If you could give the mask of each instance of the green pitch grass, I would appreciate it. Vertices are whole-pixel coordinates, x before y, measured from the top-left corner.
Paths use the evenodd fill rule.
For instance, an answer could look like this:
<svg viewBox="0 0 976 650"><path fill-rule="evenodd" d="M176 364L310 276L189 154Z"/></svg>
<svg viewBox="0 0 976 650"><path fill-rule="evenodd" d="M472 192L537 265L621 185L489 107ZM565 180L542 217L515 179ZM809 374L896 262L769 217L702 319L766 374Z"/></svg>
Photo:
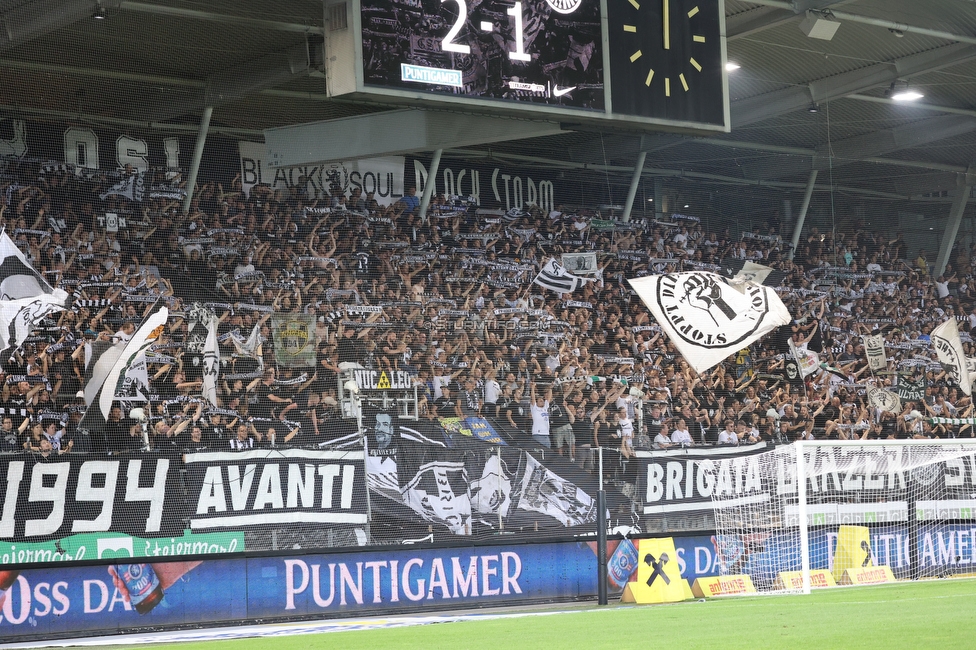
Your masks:
<svg viewBox="0 0 976 650"><path fill-rule="evenodd" d="M719 648L723 650L767 648L845 648L938 648L942 650L976 647L976 579L953 579L879 586L819 590L808 596L774 596L733 598L655 606L586 607L567 613L539 616L273 638L167 645L159 650L267 650L364 649L431 650L437 648L501 650L537 649L648 648Z"/></svg>

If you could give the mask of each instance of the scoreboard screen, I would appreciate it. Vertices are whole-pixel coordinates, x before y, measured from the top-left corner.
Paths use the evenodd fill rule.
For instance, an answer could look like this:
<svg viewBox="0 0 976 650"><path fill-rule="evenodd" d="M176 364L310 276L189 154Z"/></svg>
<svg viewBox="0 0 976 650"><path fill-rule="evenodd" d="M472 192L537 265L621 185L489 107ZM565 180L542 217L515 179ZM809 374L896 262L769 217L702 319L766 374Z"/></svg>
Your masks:
<svg viewBox="0 0 976 650"><path fill-rule="evenodd" d="M361 96L399 97L429 104L461 103L473 110L599 123L608 121L712 131L729 131L728 86L725 70L724 0L354 0L357 54L355 91Z"/></svg>
<svg viewBox="0 0 976 650"><path fill-rule="evenodd" d="M363 79L366 85L463 96L604 111L604 69L599 0L362 0Z"/></svg>

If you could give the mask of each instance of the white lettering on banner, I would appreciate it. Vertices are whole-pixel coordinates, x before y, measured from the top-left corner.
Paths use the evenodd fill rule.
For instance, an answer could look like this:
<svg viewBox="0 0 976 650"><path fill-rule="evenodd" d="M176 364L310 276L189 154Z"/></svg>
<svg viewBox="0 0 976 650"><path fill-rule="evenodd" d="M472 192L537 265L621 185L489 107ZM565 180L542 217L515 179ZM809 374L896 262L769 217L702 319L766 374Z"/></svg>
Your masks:
<svg viewBox="0 0 976 650"><path fill-rule="evenodd" d="M26 520L24 535L27 537L52 534L60 528L64 519L67 482L71 467L69 463L58 463L54 464L36 464L33 469L28 497L29 503L52 503L50 515L43 519ZM50 487L44 487L44 480L45 476L55 476L54 485Z"/></svg>
<svg viewBox="0 0 976 650"><path fill-rule="evenodd" d="M149 170L148 155L148 145L144 140L133 138L123 134L116 139L116 150L118 167L123 168L130 164L137 172L145 172Z"/></svg>
<svg viewBox="0 0 976 650"><path fill-rule="evenodd" d="M411 375L405 371L396 371L394 370L386 371L364 370L355 370L355 380L358 387L362 390L409 389L413 387L413 379Z"/></svg>
<svg viewBox="0 0 976 650"><path fill-rule="evenodd" d="M536 181L530 177L523 178L502 172L501 168L493 168L491 182L494 199L507 210L513 207L520 209L536 204L545 213L552 211L555 205L554 186L551 180ZM442 168L442 184L440 189L435 181L433 192L447 195L466 196L474 196L478 205L483 205L480 190L480 171L475 169L462 169L456 173L450 168ZM414 160L415 185L419 194L423 191L428 181L429 171L421 161ZM499 189L499 177L502 184Z"/></svg>
<svg viewBox="0 0 976 650"><path fill-rule="evenodd" d="M194 517L190 520L191 530L272 523L366 523L366 515L353 508L353 498L356 485L357 465L348 463L286 463L266 462L259 469L257 463L235 464L224 467L214 464L208 465L203 471ZM205 453L187 456L187 463L221 460L244 455L239 453ZM321 498L316 502L316 488L320 490ZM320 454L327 452L306 452Z"/></svg>
<svg viewBox="0 0 976 650"><path fill-rule="evenodd" d="M452 556L447 563L447 558L435 557L427 564L422 558L414 557L400 564L399 560L345 563L331 561L326 567L300 559L285 559L285 610L297 610L296 597L306 593L310 586L312 599L316 606L323 608L338 605L390 602L400 602L400 592L410 601L457 599L515 595L524 593L519 581L522 571L522 560L518 553L507 551L492 555ZM87 583L101 581L86 581L86 613L90 602ZM363 581L364 570L373 577L369 584ZM101 608L105 607L108 595L106 590L101 599Z"/></svg>
<svg viewBox="0 0 976 650"><path fill-rule="evenodd" d="M66 507L70 497L76 504L101 503L95 519L75 519L71 522L71 533L111 531L114 513L117 508L116 497L121 461L91 460L78 464L76 486L73 496L68 494L69 477L72 470L72 462L36 463L31 472L27 494L28 504L50 504L50 513L42 519L26 519L23 536L30 537L55 534L65 523ZM124 502L148 502L150 506L144 533L160 532L166 493L166 483L170 460L161 458L156 461L152 484L147 487L140 487L141 459L134 459L127 462ZM6 464L5 487L2 491L3 503L0 513L0 538L14 538L17 519L17 508L23 482L25 465L23 461L11 461ZM47 511L47 505L30 505L23 515Z"/></svg>
<svg viewBox="0 0 976 650"><path fill-rule="evenodd" d="M99 169L99 164L98 138L92 129L71 127L64 132L64 161L69 164L91 169Z"/></svg>
<svg viewBox="0 0 976 650"><path fill-rule="evenodd" d="M0 156L7 157L22 157L26 153L28 148L26 140L26 124L24 120L11 120L13 131L13 138L0 140Z"/></svg>

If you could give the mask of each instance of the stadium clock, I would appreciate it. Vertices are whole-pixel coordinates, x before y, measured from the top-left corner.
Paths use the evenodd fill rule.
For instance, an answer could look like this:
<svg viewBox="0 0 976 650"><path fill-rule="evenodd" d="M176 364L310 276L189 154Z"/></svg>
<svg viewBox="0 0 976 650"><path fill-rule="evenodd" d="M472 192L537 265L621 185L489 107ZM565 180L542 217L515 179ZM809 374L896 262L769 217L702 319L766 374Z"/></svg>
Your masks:
<svg viewBox="0 0 976 650"><path fill-rule="evenodd" d="M611 100L613 112L678 121L722 124L724 120L723 76L724 66L721 33L721 4L716 0L608 0L608 39L610 44Z"/></svg>

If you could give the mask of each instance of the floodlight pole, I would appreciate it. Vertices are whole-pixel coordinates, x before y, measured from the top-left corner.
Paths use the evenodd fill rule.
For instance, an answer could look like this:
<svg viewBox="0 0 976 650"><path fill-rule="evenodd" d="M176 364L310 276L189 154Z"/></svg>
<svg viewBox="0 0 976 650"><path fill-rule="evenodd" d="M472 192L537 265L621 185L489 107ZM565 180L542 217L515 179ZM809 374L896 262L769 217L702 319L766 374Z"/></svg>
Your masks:
<svg viewBox="0 0 976 650"><path fill-rule="evenodd" d="M196 181L208 132L213 110L213 106L207 106L204 109L196 141L188 177L185 188L186 194L182 208L184 214L188 214L192 200Z"/></svg>
<svg viewBox="0 0 976 650"><path fill-rule="evenodd" d="M443 151L443 149L437 149L434 152L430 168L424 188L419 208L419 216L422 223L426 223L427 220L426 215L436 182L436 176L439 170L439 165Z"/></svg>
<svg viewBox="0 0 976 650"><path fill-rule="evenodd" d="M599 488L597 494L597 534L598 604L603 606L608 604L607 587L607 518L606 513L607 505L603 482L603 446L597 448L598 458Z"/></svg>

